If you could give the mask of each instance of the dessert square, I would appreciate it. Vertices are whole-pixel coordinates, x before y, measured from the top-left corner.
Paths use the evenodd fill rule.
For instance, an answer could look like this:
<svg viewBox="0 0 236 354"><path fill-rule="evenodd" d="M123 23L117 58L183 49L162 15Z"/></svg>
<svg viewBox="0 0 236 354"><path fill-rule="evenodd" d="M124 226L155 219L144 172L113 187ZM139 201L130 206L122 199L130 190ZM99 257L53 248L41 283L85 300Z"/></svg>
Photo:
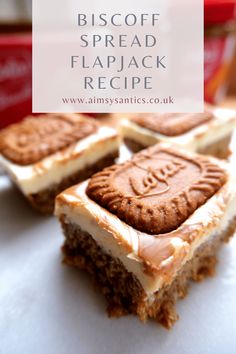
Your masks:
<svg viewBox="0 0 236 354"><path fill-rule="evenodd" d="M133 114L121 120L120 131L123 138L132 151L137 152L144 148L160 142L166 142L193 152L210 155L220 158L227 158L230 153L229 147L233 130L236 125L236 112L233 110L207 106L205 112L197 114L149 114Z"/></svg>
<svg viewBox="0 0 236 354"><path fill-rule="evenodd" d="M124 163L111 166L96 174L89 180L72 187L57 196L55 212L61 223L65 237L63 249L65 263L86 270L92 277L108 302L108 312L110 316L118 316L130 313L136 315L143 321L151 318L169 328L178 318L174 306L177 299L185 297L190 280L199 280L214 273L217 252L221 245L233 235L236 227L236 180L227 163L216 159L183 151L165 143L161 143L140 152Z"/></svg>
<svg viewBox="0 0 236 354"><path fill-rule="evenodd" d="M43 213L52 213L54 209L54 202L56 195L66 188L74 184L82 181L88 178L94 173L113 163L118 155L119 145L119 140L118 135L115 130L98 124L94 119L75 114L49 114L36 117L28 117L23 121L17 124L12 125L0 132L0 164L35 209Z"/></svg>

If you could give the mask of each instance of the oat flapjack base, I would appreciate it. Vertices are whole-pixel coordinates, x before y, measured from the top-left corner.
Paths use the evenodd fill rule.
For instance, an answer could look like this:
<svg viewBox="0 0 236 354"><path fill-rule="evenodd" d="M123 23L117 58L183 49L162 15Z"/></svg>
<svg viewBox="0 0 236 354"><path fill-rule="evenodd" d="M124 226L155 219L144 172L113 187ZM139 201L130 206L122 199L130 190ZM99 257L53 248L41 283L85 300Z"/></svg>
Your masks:
<svg viewBox="0 0 236 354"><path fill-rule="evenodd" d="M117 316L129 313L136 314L143 321L152 318L170 328L177 318L174 308L176 300L185 296L190 279L199 280L214 273L217 252L222 243L230 238L234 233L236 224L236 196L235 177L224 162L176 150L164 143L134 157L135 164L114 166L96 175L89 181L84 182L65 191L58 196L56 202L56 214L60 219L66 239L63 247L64 261L68 264L84 269L91 274L99 288L107 299L109 315ZM131 201L129 213L125 215L122 210L126 202L124 196L128 191ZM100 187L100 195L96 179L108 171L107 186L104 180ZM188 190L194 192L194 199L182 199L181 195ZM154 210L154 218L149 217L147 208ZM109 177L112 170L116 175L111 182ZM159 165L152 159L155 155L160 161ZM197 164L204 158L204 165ZM107 188L113 189L104 191L104 182ZM163 202L167 204L163 210ZM196 204L194 209L191 201ZM131 175L136 179L131 181ZM142 173L136 172L141 169ZM205 176L206 170L209 175Z"/></svg>
<svg viewBox="0 0 236 354"><path fill-rule="evenodd" d="M94 173L113 163L118 155L119 145L119 138L115 130L110 128L101 126L93 119L76 114L50 114L37 117L31 117L27 118L22 122L13 125L3 130L0 134L0 164L35 209L44 213L53 213L54 205L55 196L64 189L89 177Z"/></svg>
<svg viewBox="0 0 236 354"><path fill-rule="evenodd" d="M141 285L135 276L125 268L123 264L116 258L107 253L95 242L93 237L85 231L81 230L75 223L66 222L62 217L61 222L65 234L67 238L62 249L64 255L63 262L68 265L84 270L91 275L95 286L105 297L107 302L107 312L110 317L118 317L129 314L137 315L141 321L145 322L149 319L153 319L169 329L180 318L175 309L175 304L178 299L182 299L187 295L191 281L201 281L206 277L215 275L217 260L217 255L219 248L233 236L236 226L236 217L231 221L226 229L219 236L215 236L214 242L209 241L204 243L194 254L191 260L186 263L170 284L153 294L150 301Z"/></svg>

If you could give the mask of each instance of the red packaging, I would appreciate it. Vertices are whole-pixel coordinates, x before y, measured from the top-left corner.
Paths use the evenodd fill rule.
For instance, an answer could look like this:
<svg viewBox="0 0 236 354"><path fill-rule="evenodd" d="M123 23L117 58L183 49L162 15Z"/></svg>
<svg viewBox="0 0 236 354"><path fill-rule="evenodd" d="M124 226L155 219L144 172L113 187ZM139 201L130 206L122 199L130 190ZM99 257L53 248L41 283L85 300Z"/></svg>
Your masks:
<svg viewBox="0 0 236 354"><path fill-rule="evenodd" d="M204 16L205 38L205 52L204 69L205 77L204 81L205 91L205 100L211 103L216 103L223 98L227 88L227 81L233 57L235 42L235 34L236 4L236 0L205 0L204 7L205 12Z"/></svg>
<svg viewBox="0 0 236 354"><path fill-rule="evenodd" d="M19 121L26 116L32 113L32 36L30 32L29 34L0 34L0 129L8 125ZM93 114L88 114L91 116L97 116Z"/></svg>
<svg viewBox="0 0 236 354"><path fill-rule="evenodd" d="M32 112L32 39L31 34L1 34L0 37L0 128L17 121Z"/></svg>

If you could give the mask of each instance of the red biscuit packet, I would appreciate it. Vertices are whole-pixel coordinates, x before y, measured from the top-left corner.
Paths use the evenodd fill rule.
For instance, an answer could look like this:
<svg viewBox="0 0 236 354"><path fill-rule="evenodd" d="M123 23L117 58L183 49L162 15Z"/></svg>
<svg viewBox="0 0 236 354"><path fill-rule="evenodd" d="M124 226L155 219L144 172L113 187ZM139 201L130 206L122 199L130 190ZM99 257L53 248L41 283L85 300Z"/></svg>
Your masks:
<svg viewBox="0 0 236 354"><path fill-rule="evenodd" d="M1 34L0 37L0 129L7 125L18 121L32 112L32 38L31 34Z"/></svg>

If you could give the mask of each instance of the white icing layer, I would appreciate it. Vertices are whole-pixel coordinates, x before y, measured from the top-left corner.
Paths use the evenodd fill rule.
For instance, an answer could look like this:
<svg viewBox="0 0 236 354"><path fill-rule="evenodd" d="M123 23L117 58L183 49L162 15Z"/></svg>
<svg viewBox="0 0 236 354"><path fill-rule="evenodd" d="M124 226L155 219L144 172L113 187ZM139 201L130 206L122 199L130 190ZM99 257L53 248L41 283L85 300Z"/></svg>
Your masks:
<svg viewBox="0 0 236 354"><path fill-rule="evenodd" d="M87 182L82 183L64 192L57 197L55 212L57 216L66 215L66 222L70 222L80 226L81 229L88 232L105 252L120 260L124 265L128 271L133 273L140 282L148 296L150 296L171 280L167 280L165 276L167 271L171 268L171 279L173 279L179 270L188 260L192 258L194 252L200 245L223 232L228 226L230 222L236 215L236 177L229 173L228 182L212 197L203 205L196 210L181 226L190 226L192 235L192 228L194 225L194 240L190 243L186 242L175 234L172 240L172 244L175 248L174 254L170 257L164 260L159 267L159 272L154 272L150 274L144 271L144 265L143 261L139 256L139 238L140 234L145 235L122 221L117 217L100 206L88 198L85 191L87 186ZM219 163L224 167L225 163ZM173 267L169 267L172 263Z"/></svg>
<svg viewBox="0 0 236 354"><path fill-rule="evenodd" d="M63 150L49 156L37 163L31 165L23 166L17 165L0 155L0 164L22 191L26 195L38 192L47 188L51 185L60 183L63 179L80 170L82 170L88 166L94 164L99 160L107 155L116 151L119 147L119 138L115 130L107 127L101 127L96 133L89 136Z"/></svg>
<svg viewBox="0 0 236 354"><path fill-rule="evenodd" d="M236 111L230 109L216 108L212 110L214 115L215 115L215 119L199 126L184 134L177 136L173 137L169 137L142 127L128 119L122 119L120 126L120 132L122 137L131 139L145 146L149 146L159 142L165 142L175 144L175 145L189 150L190 151L198 151L222 139L232 133L233 130L236 125Z"/></svg>

